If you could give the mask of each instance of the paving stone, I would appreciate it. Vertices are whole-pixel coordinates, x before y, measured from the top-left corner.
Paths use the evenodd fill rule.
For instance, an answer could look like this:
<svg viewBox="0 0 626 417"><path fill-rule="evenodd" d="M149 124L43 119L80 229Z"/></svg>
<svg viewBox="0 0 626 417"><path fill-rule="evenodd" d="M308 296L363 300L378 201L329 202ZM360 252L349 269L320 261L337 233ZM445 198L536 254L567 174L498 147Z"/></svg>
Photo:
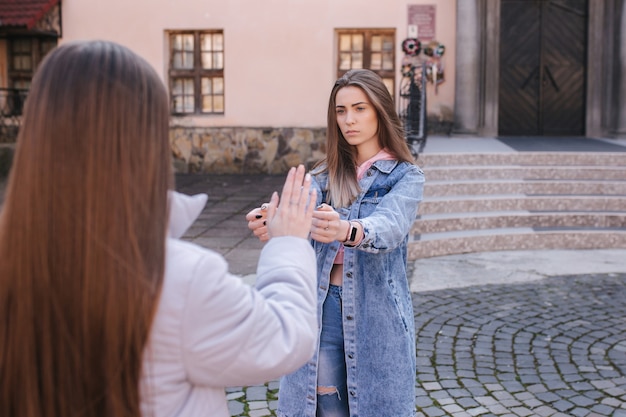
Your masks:
<svg viewBox="0 0 626 417"><path fill-rule="evenodd" d="M513 407L509 409L517 416L525 417L533 415L533 411L527 408L523 407Z"/></svg>
<svg viewBox="0 0 626 417"><path fill-rule="evenodd" d="M514 399L508 399L506 400L501 401L501 402L502 405L508 408L518 407L522 405L522 403Z"/></svg>
<svg viewBox="0 0 626 417"><path fill-rule="evenodd" d="M488 391L481 386L478 386L474 387L469 387L467 388L470 393L475 397L482 396L484 396L488 394Z"/></svg>
<svg viewBox="0 0 626 417"><path fill-rule="evenodd" d="M616 408L618 408L624 404L620 401L614 398L604 398L601 402L601 404L609 406Z"/></svg>
<svg viewBox="0 0 626 417"><path fill-rule="evenodd" d="M430 374L428 374L418 373L418 377L417 379L423 383L426 382L434 382L439 380L435 374L434 373Z"/></svg>
<svg viewBox="0 0 626 417"><path fill-rule="evenodd" d="M482 407L475 407L477 408L472 408L467 410L467 413L471 416L477 416L485 414L485 413L489 411L486 408Z"/></svg>
<svg viewBox="0 0 626 417"><path fill-rule="evenodd" d="M447 412L452 414L457 413L464 411L465 411L463 408L456 404L452 404L448 405L445 405L441 407Z"/></svg>
<svg viewBox="0 0 626 417"><path fill-rule="evenodd" d="M569 401L580 407L589 407L597 403L593 400L585 396L579 395L574 397L569 398Z"/></svg>
<svg viewBox="0 0 626 417"><path fill-rule="evenodd" d="M435 417L444 416L445 412L441 409L437 407L429 407L421 410L426 416L431 417Z"/></svg>
<svg viewBox="0 0 626 417"><path fill-rule="evenodd" d="M249 417L263 417L274 416L274 412L273 414L269 409L266 408L264 409L251 410L249 413Z"/></svg>
<svg viewBox="0 0 626 417"><path fill-rule="evenodd" d="M553 403L553 407L562 412L567 411L573 408L574 406L571 402L564 400L560 400Z"/></svg>
<svg viewBox="0 0 626 417"><path fill-rule="evenodd" d="M228 407L230 415L233 416L239 415L243 413L244 411L244 407L245 407L244 403L236 401L229 401L228 403Z"/></svg>
<svg viewBox="0 0 626 417"><path fill-rule="evenodd" d="M549 417L553 415L558 411L548 406L539 406L541 407L534 408L533 411L537 416L542 417Z"/></svg>
<svg viewBox="0 0 626 417"><path fill-rule="evenodd" d="M427 383L423 383L421 384L422 388L423 388L428 391L439 390L443 389L439 382L429 382Z"/></svg>
<svg viewBox="0 0 626 417"><path fill-rule="evenodd" d="M459 383L455 380L447 379L442 379L440 382L442 388L448 389L453 388L458 388L460 387Z"/></svg>
<svg viewBox="0 0 626 417"><path fill-rule="evenodd" d="M267 401L248 401L248 405L251 410L256 409L260 409L269 407Z"/></svg>
<svg viewBox="0 0 626 417"><path fill-rule="evenodd" d="M626 390L622 389L624 388L617 387L613 387L615 388L610 388L603 391L610 395L616 397L620 397L626 395Z"/></svg>
<svg viewBox="0 0 626 417"><path fill-rule="evenodd" d="M574 417L588 417L589 415L589 410L584 408L582 408L578 407L574 409L567 412Z"/></svg>
<svg viewBox="0 0 626 417"><path fill-rule="evenodd" d="M523 404L529 408L533 409L542 405L544 403L534 398L531 399L525 400L524 399Z"/></svg>
<svg viewBox="0 0 626 417"><path fill-rule="evenodd" d="M430 397L426 396L418 396L420 397L416 397L416 406L419 408L424 408L429 407L433 405L433 401Z"/></svg>
<svg viewBox="0 0 626 417"><path fill-rule="evenodd" d="M509 409L500 404L495 404L487 407L490 412L496 415L500 416L509 413Z"/></svg>
<svg viewBox="0 0 626 417"><path fill-rule="evenodd" d="M491 393L494 397L500 401L509 400L513 400L514 398L513 394L510 393L506 391L495 391Z"/></svg>
<svg viewBox="0 0 626 417"><path fill-rule="evenodd" d="M240 398L245 396L245 393L242 391L235 391L237 392L232 392L227 394L226 397L227 400L232 400Z"/></svg>
<svg viewBox="0 0 626 417"><path fill-rule="evenodd" d="M561 397L552 392L539 392L541 393L536 393L536 397L541 400L547 403L552 403L561 400Z"/></svg>
<svg viewBox="0 0 626 417"><path fill-rule="evenodd" d="M608 416L612 414L615 410L614 408L607 405L601 404L597 404L590 408L593 412L603 416Z"/></svg>
<svg viewBox="0 0 626 417"><path fill-rule="evenodd" d="M592 391L581 391L581 393L585 396L594 400L597 402L601 400L601 399L605 397L605 394L600 391L594 390Z"/></svg>
<svg viewBox="0 0 626 417"><path fill-rule="evenodd" d="M479 404L479 403L474 400L474 398L470 397L465 397L463 398L458 398L456 399L458 404L467 409L468 408L474 408L480 405Z"/></svg>
<svg viewBox="0 0 626 417"><path fill-rule="evenodd" d="M448 389L447 392L448 392L450 396L454 397L456 399L464 397L468 397L471 395L469 391L464 389Z"/></svg>
<svg viewBox="0 0 626 417"><path fill-rule="evenodd" d="M437 399L437 401L441 406L455 404L456 402L454 398L446 397L442 398Z"/></svg>

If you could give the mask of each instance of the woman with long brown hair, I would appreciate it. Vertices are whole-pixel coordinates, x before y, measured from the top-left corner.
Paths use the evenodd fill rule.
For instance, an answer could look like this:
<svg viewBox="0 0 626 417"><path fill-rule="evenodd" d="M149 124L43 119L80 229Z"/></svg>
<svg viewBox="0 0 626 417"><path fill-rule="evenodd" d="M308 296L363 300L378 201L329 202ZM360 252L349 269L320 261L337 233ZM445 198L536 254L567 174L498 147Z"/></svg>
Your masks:
<svg viewBox="0 0 626 417"><path fill-rule="evenodd" d="M414 318L407 274L407 246L409 232L417 214L418 204L422 199L424 176L410 154L392 98L381 78L371 70L358 69L349 71L335 82L330 94L327 119L326 158L312 169L313 181L318 197L311 233L311 242L316 251L318 263L318 322L321 328L318 348L312 359L297 371L281 379L277 415L281 417L411 417L415 415L415 375L416 367ZM267 228L262 224L264 211L258 208L248 213L249 228L263 241L267 240Z"/></svg>
<svg viewBox="0 0 626 417"><path fill-rule="evenodd" d="M316 193L309 194L311 180L302 167L290 170L280 200L275 193L268 208L268 225L273 244L261 254L256 288L249 287L228 273L226 262L216 253L168 236L168 224L177 234L194 220L178 213L201 210L206 198L186 198L171 191L173 180L169 142L169 109L167 91L151 65L128 49L112 42L94 41L65 44L50 52L36 73L27 101L4 205L0 217L0 415L4 417L108 417L229 415L222 387L264 381L297 368L313 354L316 334L315 305L315 257L307 240Z"/></svg>

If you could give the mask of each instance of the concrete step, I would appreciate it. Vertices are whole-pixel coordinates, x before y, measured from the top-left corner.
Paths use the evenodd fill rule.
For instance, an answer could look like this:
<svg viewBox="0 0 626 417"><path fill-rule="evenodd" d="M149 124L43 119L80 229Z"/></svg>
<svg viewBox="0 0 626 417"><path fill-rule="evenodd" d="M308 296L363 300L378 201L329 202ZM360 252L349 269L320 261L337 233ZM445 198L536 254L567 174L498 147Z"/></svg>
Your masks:
<svg viewBox="0 0 626 417"><path fill-rule="evenodd" d="M617 213L597 212L548 212L540 213L518 212L489 212L485 213L452 213L425 215L416 221L412 229L412 235L421 235L420 240L434 239L428 234L456 231L470 231L486 229L536 228L573 228L626 229L626 212ZM447 236L440 236L441 239Z"/></svg>
<svg viewBox="0 0 626 417"><path fill-rule="evenodd" d="M442 213L479 212L494 211L498 212L507 211L589 211L622 212L626 209L626 196L577 196L532 196L520 194L513 194L497 195L493 194L487 198L483 195L469 196L445 196L425 198L419 207L419 215Z"/></svg>
<svg viewBox="0 0 626 417"><path fill-rule="evenodd" d="M419 155L417 162L421 168L448 166L482 166L508 165L571 166L609 166L626 167L626 153L600 152L485 152L483 153L424 153Z"/></svg>
<svg viewBox="0 0 626 417"><path fill-rule="evenodd" d="M626 180L626 167L610 166L580 166L576 165L566 166L531 166L509 165L498 165L494 166L432 166L425 169L427 181L480 180L491 180L496 179L511 180Z"/></svg>
<svg viewBox="0 0 626 417"><path fill-rule="evenodd" d="M462 195L466 196L504 194L549 195L589 195L604 196L609 195L626 196L626 181L606 180L608 181L596 180L591 181L569 180L494 180L431 181L427 180L424 189L424 197L450 196L454 195L458 196Z"/></svg>
<svg viewBox="0 0 626 417"><path fill-rule="evenodd" d="M479 252L514 250L569 249L626 249L626 230L545 230L520 229L485 230L477 232L458 233L445 239L441 238L428 240L411 240L408 245L408 258L412 260L445 255Z"/></svg>
<svg viewBox="0 0 626 417"><path fill-rule="evenodd" d="M426 179L424 198L412 230L412 239L409 244L409 259L484 251L540 249L573 249L626 248L626 153L529 152L487 153L429 153L421 155L418 162L425 172Z"/></svg>

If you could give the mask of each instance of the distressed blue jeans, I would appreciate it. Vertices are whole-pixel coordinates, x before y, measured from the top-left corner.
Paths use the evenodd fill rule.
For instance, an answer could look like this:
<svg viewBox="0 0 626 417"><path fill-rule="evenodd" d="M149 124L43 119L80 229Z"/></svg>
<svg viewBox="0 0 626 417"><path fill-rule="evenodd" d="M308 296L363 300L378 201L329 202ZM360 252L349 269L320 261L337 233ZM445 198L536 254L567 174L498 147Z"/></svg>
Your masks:
<svg viewBox="0 0 626 417"><path fill-rule="evenodd" d="M317 396L317 417L350 417L347 394L347 378L344 348L342 317L342 286L330 285L323 307L322 320L322 329L320 339Z"/></svg>

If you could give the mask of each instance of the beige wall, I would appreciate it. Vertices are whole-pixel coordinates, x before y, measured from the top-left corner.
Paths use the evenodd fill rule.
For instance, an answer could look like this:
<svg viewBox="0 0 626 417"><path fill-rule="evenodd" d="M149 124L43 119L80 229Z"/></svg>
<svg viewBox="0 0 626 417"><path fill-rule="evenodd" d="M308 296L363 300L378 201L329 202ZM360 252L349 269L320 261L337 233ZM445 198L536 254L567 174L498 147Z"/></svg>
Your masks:
<svg viewBox="0 0 626 417"><path fill-rule="evenodd" d="M196 29L223 29L225 37L225 115L179 119L176 123L183 126L239 126L316 127L324 125L328 95L335 79L336 57L335 28L396 28L397 85L400 77L401 43L407 34L407 5L412 4L437 4L436 34L438 40L446 46L445 61L446 79L435 96L433 86L429 87L429 113L440 114L440 107L453 108L454 78L455 0L408 1L390 0L383 1L341 0L158 0L63 0L63 42L81 39L108 39L127 45L144 57L165 77L167 66L167 46L165 34L167 30Z"/></svg>

